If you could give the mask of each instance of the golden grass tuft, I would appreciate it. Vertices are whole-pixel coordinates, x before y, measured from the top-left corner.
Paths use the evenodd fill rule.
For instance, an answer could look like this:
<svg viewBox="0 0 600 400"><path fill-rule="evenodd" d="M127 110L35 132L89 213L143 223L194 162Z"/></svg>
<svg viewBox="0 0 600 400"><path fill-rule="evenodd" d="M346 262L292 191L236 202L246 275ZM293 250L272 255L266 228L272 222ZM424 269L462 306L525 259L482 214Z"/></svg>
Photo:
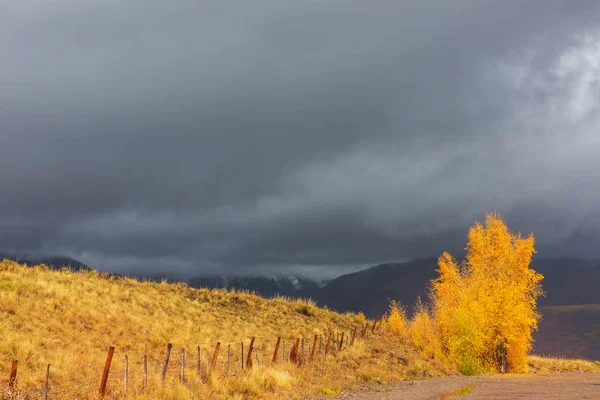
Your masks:
<svg viewBox="0 0 600 400"><path fill-rule="evenodd" d="M529 372L536 373L567 373L572 372L595 373L600 373L600 363L587 360L577 359L571 359L556 357L551 357L529 356L528 361Z"/></svg>
<svg viewBox="0 0 600 400"><path fill-rule="evenodd" d="M145 282L89 271L52 271L44 266L27 267L7 260L0 262L0 388L6 388L11 359L19 359L18 388L36 397L41 393L47 364L51 364L50 375L50 398L73 399L97 399L101 374L109 345L116 348L108 384L108 394L114 397L144 399L260 399L297 398L316 393L338 393L364 383L390 382L410 376L415 369L432 375L446 371L439 361L422 359L418 352L403 344L402 340L384 330L361 340L339 352L333 349L324 361L319 353L315 362L299 367L288 362L270 363L277 337L282 337L288 354L294 339L304 337L306 355L315 335L326 335L329 331L350 333L353 328L371 324L362 314L341 314L319 307L311 301L282 298L267 299L245 292L221 290L193 289L184 284ZM252 369L241 369L240 356L242 341L247 351L251 336L256 336ZM167 343L174 343L165 384L161 383L160 375ZM216 370L209 375L207 365L217 341L222 342ZM142 391L142 368L144 353L148 356L148 395ZM124 393L124 356L129 358L129 384L127 397ZM185 382L179 383L181 349L185 349ZM197 373L197 347L201 349L201 377ZM229 376L225 375L228 348L230 352Z"/></svg>

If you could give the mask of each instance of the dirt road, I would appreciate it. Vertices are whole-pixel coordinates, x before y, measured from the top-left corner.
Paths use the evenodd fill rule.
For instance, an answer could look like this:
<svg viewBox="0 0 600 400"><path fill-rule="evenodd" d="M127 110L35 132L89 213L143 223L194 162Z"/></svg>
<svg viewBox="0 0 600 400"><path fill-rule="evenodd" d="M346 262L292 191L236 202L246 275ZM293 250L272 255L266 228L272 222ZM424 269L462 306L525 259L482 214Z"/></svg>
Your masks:
<svg viewBox="0 0 600 400"><path fill-rule="evenodd" d="M600 374L590 374L575 373L565 374L507 375L482 376L470 377L444 377L415 381L407 381L390 385L369 387L357 392L343 393L338 397L344 399L369 400L434 400L447 399L458 400L481 399L491 400L508 399L541 399L546 400L589 399L600 400Z"/></svg>

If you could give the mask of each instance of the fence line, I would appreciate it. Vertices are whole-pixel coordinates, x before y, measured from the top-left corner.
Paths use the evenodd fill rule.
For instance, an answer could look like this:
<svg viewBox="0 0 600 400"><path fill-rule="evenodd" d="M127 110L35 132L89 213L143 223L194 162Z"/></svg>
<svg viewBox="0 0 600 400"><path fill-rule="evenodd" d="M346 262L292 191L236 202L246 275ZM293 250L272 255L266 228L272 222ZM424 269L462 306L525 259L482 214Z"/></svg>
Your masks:
<svg viewBox="0 0 600 400"><path fill-rule="evenodd" d="M258 368L260 364L259 353L264 363L270 360L272 366L280 362L289 362L299 367L313 363L319 359L324 362L329 354L336 354L354 346L358 327L354 326L349 333L329 331L325 338L323 334L315 334L312 339L303 336L288 340L288 352L286 352L286 339L279 336L273 340L267 339L261 339L257 348L256 337L246 338L250 342L246 352L244 350L244 340L226 343L216 342L213 353L209 358L210 346L214 345L207 341L197 346L196 361L196 376L186 374L185 368L189 365L189 357L186 357L186 347L181 348L179 368L178 375L180 384L193 381L203 383L211 376L216 375L221 345L227 345L227 354L224 366L225 379L230 376L230 362L232 345L240 344L240 372L253 368L255 361ZM124 354L124 363L122 371L122 390L110 388L109 381L115 351L115 347L109 346L99 384L95 393L102 397L111 392L120 393L126 396L131 392L137 392L148 393L148 354L143 355L142 378L136 382L135 373L131 375L130 362L129 354ZM50 385L50 364L48 364L45 373L45 382L42 390L38 391L44 400L69 398L66 393L54 394ZM160 383L165 387L170 370L178 367L175 362L170 369L170 360L173 347L173 343L168 343L160 374ZM12 360L8 384L9 393L16 392L18 385L18 360ZM373 335L376 331L377 324L381 328L382 318L377 318L371 326L368 322L362 327L361 341ZM203 368L203 361L202 348L206 353L206 364ZM268 348L273 344L272 357ZM77 387L78 383L75 379L73 386ZM92 394L88 388L87 392Z"/></svg>

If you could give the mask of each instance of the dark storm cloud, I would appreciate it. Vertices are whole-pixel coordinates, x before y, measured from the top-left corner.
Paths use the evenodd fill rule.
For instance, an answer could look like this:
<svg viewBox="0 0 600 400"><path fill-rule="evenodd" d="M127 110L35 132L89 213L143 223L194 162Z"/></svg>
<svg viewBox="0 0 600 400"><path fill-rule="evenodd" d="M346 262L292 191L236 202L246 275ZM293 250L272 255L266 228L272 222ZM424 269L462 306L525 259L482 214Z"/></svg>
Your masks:
<svg viewBox="0 0 600 400"><path fill-rule="evenodd" d="M500 210L514 228L536 233L541 251L599 256L593 243L600 229L599 136L600 6L596 1L392 1L358 2L336 1L178 2L90 1L8 1L0 4L0 250L67 254L103 269L142 273L167 273L177 276L219 271L268 272L295 270L330 276L348 268L384 261L436 255L446 249L460 251L468 226L487 211Z"/></svg>

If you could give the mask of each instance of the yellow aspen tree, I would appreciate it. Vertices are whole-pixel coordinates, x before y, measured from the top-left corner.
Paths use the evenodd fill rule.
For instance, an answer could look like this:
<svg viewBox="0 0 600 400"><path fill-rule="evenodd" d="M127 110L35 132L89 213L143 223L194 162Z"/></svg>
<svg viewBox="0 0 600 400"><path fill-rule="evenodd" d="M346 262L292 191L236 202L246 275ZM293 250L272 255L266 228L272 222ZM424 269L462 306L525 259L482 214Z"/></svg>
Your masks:
<svg viewBox="0 0 600 400"><path fill-rule="evenodd" d="M532 345L532 331L536 329L540 316L537 311L537 298L543 294L540 282L544 277L528 267L535 252L533 235L524 238L519 234L512 234L498 213L489 213L482 224L478 222L469 230L466 259L460 264L446 252L438 259L440 277L432 282L433 296L433 318L443 354L448 362L469 373L480 371L499 371L524 372L526 368L526 356Z"/></svg>

